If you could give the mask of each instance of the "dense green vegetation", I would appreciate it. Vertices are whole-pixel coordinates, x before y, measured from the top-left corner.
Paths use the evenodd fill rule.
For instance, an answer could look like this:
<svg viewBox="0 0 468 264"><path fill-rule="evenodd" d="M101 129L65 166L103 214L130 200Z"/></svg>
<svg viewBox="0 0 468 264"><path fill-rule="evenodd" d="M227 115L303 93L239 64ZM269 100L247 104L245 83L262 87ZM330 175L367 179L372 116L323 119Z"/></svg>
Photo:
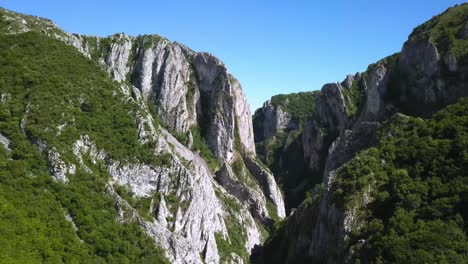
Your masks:
<svg viewBox="0 0 468 264"><path fill-rule="evenodd" d="M141 231L137 224L130 223L121 224L116 220L115 201L111 196L105 194L105 183L108 176L103 169L96 168L92 175L80 171L66 184L57 183L49 176L46 163L36 146L31 145L25 138L17 134L16 142L10 154L0 145L0 227L2 236L0 238L0 258L6 263L84 263L99 263L103 262L114 263L164 263L164 253L154 245L154 242ZM71 223L64 219L68 213L77 229L75 232Z"/></svg>
<svg viewBox="0 0 468 264"><path fill-rule="evenodd" d="M365 263L374 262L408 263L467 263L468 242L466 237L468 217L468 104L468 99L461 99L459 103L448 107L427 120L401 116L390 122L382 129L382 138L380 144L361 153L340 170L333 186L333 196L338 205L347 209L356 208L360 210L355 214L366 222L360 228L354 226L349 243L353 248L355 259ZM365 192L372 198L370 204L363 204L362 197Z"/></svg>
<svg viewBox="0 0 468 264"><path fill-rule="evenodd" d="M38 151L25 140L19 140L15 137L17 143L9 154L0 144L0 234L0 248L0 259L6 263L27 263L64 262L77 263L81 260L94 260L98 258L92 256L90 247L80 242L70 223L65 220L66 211L62 209L60 202L56 200L56 195L51 191L52 183L51 177L47 173L47 164ZM15 159L8 159L14 155Z"/></svg>
<svg viewBox="0 0 468 264"><path fill-rule="evenodd" d="M0 103L0 132L11 140L9 153L0 145L0 218L1 224L0 257L4 262L41 263L53 262L90 263L165 263L164 255L151 239L145 235L137 224L130 221L121 224L117 219L115 200L106 190L108 175L103 164L92 164L85 159L86 165L93 170L91 174L78 167L75 175L70 175L68 185L53 181L49 174L47 163L43 155L33 143L40 141L47 144L47 149L54 147L65 162L77 162L70 148L81 135L87 134L98 148L106 151L112 159L127 161L138 159L161 165L159 159L151 154L152 145L139 145L134 115L137 106L131 102L122 102L118 85L108 79L97 64L85 58L73 48L38 33L32 32L14 35L0 35L0 92L6 99ZM76 232L72 224L64 219L68 213L76 226Z"/></svg>
<svg viewBox="0 0 468 264"><path fill-rule="evenodd" d="M279 107L290 114L291 114L293 120L297 122L301 127L307 118L312 114L315 109L315 100L319 93L316 91L312 92L304 92L296 93L275 95L271 99L272 106Z"/></svg>

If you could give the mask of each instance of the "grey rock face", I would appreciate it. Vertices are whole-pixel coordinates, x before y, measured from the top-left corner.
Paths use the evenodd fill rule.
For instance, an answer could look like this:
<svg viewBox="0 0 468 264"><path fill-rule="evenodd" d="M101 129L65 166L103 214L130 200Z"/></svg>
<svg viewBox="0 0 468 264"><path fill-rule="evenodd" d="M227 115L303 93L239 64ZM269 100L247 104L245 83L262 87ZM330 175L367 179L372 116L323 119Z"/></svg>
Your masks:
<svg viewBox="0 0 468 264"><path fill-rule="evenodd" d="M75 174L76 169L74 164L67 164L61 159L60 155L53 146L47 153L47 158L49 165L50 172L53 178L58 181L64 182L68 182L68 178L67 175L71 175Z"/></svg>
<svg viewBox="0 0 468 264"><path fill-rule="evenodd" d="M443 105L454 103L458 98L468 96L467 82L468 78L468 65L460 65L453 52L445 47L437 47L432 40L422 32L411 37L404 45L401 52L401 57L398 64L400 71L406 76L408 80L405 84L407 91L407 97L405 103L410 99L419 104L436 109ZM467 39L467 37L460 34L461 39Z"/></svg>
<svg viewBox="0 0 468 264"><path fill-rule="evenodd" d="M306 123L302 137L302 141L304 145L304 158L307 162L311 171L318 172L323 168L324 154L326 155L329 145L333 139L342 134L352 120L347 113L347 106L346 106L343 94L343 89L349 89L338 83L331 83L323 86L320 94L316 101L317 107L317 114ZM344 82L350 81L348 77Z"/></svg>
<svg viewBox="0 0 468 264"><path fill-rule="evenodd" d="M112 42L111 50L104 61L108 70L117 81L128 80L123 78L130 74L134 85L140 90L144 99L157 106L158 116L162 122L177 132L186 133L194 125L205 126L209 124L205 129L207 142L216 156L224 160L231 160L233 152L234 127L237 123L240 142L246 152L255 154L251 113L241 86L235 78L228 74L226 67L215 57L207 53L196 53L178 43L172 43L165 39L158 37L155 41L148 36L135 38L122 35L114 35ZM135 61L130 61L131 49L135 49Z"/></svg>
<svg viewBox="0 0 468 264"><path fill-rule="evenodd" d="M362 150L377 144L376 132L380 124L377 122L363 122L355 125L352 130L346 130L343 136L336 139L329 148L329 152L327 156L326 165L324 171L324 181L325 183L329 181L328 174L332 171L337 169L354 157L355 154Z"/></svg>
<svg viewBox="0 0 468 264"><path fill-rule="evenodd" d="M410 78L415 80L419 80L423 78L428 79L438 72L439 68L439 63L440 57L437 48L433 42L431 40L427 41L420 41L412 42L414 41L406 42L402 50L400 62L400 67L403 71L408 73Z"/></svg>
<svg viewBox="0 0 468 264"><path fill-rule="evenodd" d="M251 174L256 177L267 198L272 201L276 208L277 214L280 218L284 218L286 216L284 203L282 195L275 181L273 176L270 171L261 166L258 162L251 157L245 157L244 161Z"/></svg>
<svg viewBox="0 0 468 264"><path fill-rule="evenodd" d="M0 135L0 145L1 143L8 152L10 149L9 147L10 141L9 139L1 134Z"/></svg>
<svg viewBox="0 0 468 264"><path fill-rule="evenodd" d="M237 79L230 75L230 81L234 97L235 114L236 118L237 131L239 135L239 139L244 151L251 154L255 154L255 148L253 127L250 108L247 102L246 97L240 84Z"/></svg>
<svg viewBox="0 0 468 264"><path fill-rule="evenodd" d="M235 123L234 104L234 99L232 96L232 90L229 76L225 67L217 58L207 53L197 53L194 58L194 67L199 80L198 84L201 94L201 111L200 116L205 120L207 128L207 143L217 157L227 161L231 160L233 156L234 146L234 127Z"/></svg>
<svg viewBox="0 0 468 264"><path fill-rule="evenodd" d="M136 113L140 142L157 141L156 152L160 154L169 153L172 157L171 164L167 167L156 167L143 164L123 164L116 161L108 161L106 154L97 150L87 137L83 137L75 145L75 155L80 158L83 152L93 159L106 161L112 180L111 184L128 186L137 197L147 197L157 193L161 196L159 205L154 208L155 222L140 221L141 227L165 249L169 259L174 263L220 263L219 255L214 234L219 233L229 239L229 237L224 220L226 212L229 208L224 208L213 190L221 187L214 181L204 160L181 143L166 130L154 128L152 117L148 115L143 92L138 89L133 92L141 108L141 113ZM245 247L248 251L255 245L260 243L261 235L252 217L253 210L248 211L247 206L235 215L243 225L247 239ZM249 190L257 207L257 211L263 215L267 214L265 198L261 192ZM168 205L164 197L169 194L173 194L180 198L180 205ZM177 206L176 214L172 214L167 208Z"/></svg>
<svg viewBox="0 0 468 264"><path fill-rule="evenodd" d="M294 123L289 113L283 111L280 107L276 107L272 105L270 101L266 101L261 108L256 111L254 117L255 121L255 141L261 141L270 138L274 136L278 133L287 129L291 129L297 127L297 124Z"/></svg>
<svg viewBox="0 0 468 264"><path fill-rule="evenodd" d="M268 216L268 211L267 211L265 198L262 192L256 190L249 187L243 182L238 180L232 169L228 164L224 164L220 171L216 172L216 181L229 193L235 197L239 200L239 202L248 204L254 218L264 221Z"/></svg>
<svg viewBox="0 0 468 264"><path fill-rule="evenodd" d="M342 86L347 88L351 88L352 84L359 79L359 77L357 73L356 76L350 75L351 74L347 75L345 79L341 84Z"/></svg>
<svg viewBox="0 0 468 264"><path fill-rule="evenodd" d="M120 82L125 81L130 70L129 63L130 55L132 48L132 38L124 34L115 35L114 40L110 47L110 51L106 58L105 57L105 62L108 67L108 71L114 79Z"/></svg>
<svg viewBox="0 0 468 264"><path fill-rule="evenodd" d="M133 74L134 85L141 90L144 98L151 103L157 105L158 116L166 125L178 132L183 133L187 132L190 127L196 123L196 114L194 102L198 96L196 87L192 86L197 82L193 78L192 71L189 60L185 56L180 46L171 44L168 40L162 39L147 48L143 45L138 46ZM192 101L189 102L190 97Z"/></svg>
<svg viewBox="0 0 468 264"><path fill-rule="evenodd" d="M342 132L347 126L349 122L349 119L343 94L343 87L338 83L331 83L323 86L321 90L321 93L317 101L317 113L321 118L321 122L325 124L329 128L335 131Z"/></svg>
<svg viewBox="0 0 468 264"><path fill-rule="evenodd" d="M328 132L327 128L321 127L319 123L315 120L309 120L304 127L304 131L302 135L302 139L304 152L304 160L307 162L308 166L312 171L317 172L320 170L323 159L323 153L327 147L327 138Z"/></svg>
<svg viewBox="0 0 468 264"><path fill-rule="evenodd" d="M364 82L365 87L365 94L366 102L359 116L357 123L365 121L380 121L386 114L384 98L387 92L388 83L389 79L389 75L388 70L382 62L378 62L376 66L372 69L370 71L367 78Z"/></svg>
<svg viewBox="0 0 468 264"><path fill-rule="evenodd" d="M227 209L222 207L213 191L218 185L212 179L206 163L196 154L180 143L169 133L163 129L158 132L154 127L153 121L145 114L146 104L157 104L158 116L162 122L179 133L186 133L192 125L198 124L206 134L208 145L220 160L230 162L235 152L234 147L235 129L238 134L243 153L250 156L255 154L251 113L244 94L238 81L229 75L225 67L218 59L207 53L196 53L181 45L172 43L164 39L159 39L149 46L138 44L139 39L125 36L115 36L129 41L116 41L104 62L110 74L118 81L124 81L123 76L132 76L133 88L132 95L145 111L137 115L138 132L142 143L158 140L159 151L175 153L170 168L157 168L142 164L134 164L122 165L118 163L109 163L109 171L115 183L128 186L138 197L145 197L155 192L162 193L161 202L155 210L156 223L144 223L141 227L167 250L169 259L175 263L216 263L220 261L214 234L220 233L229 238L224 222L224 213ZM244 223L247 236L246 247L248 251L255 245L260 243L261 235L252 217L265 220L268 216L265 197L261 190L247 189L244 183L228 181L236 179L234 174L228 174L231 178L222 178L221 184L242 203L247 193L251 211L244 209L237 217L239 222ZM172 192L181 198L181 203L190 202L188 208L184 209L179 208L176 214L172 215L163 196ZM134 62L130 59L127 51L130 41L135 52ZM177 156L190 163L189 169ZM202 260L199 253L203 253Z"/></svg>
<svg viewBox="0 0 468 264"><path fill-rule="evenodd" d="M206 251L205 260L216 263L220 262L216 245L210 242L214 237L214 233L227 234L223 216L223 210L215 194L209 170L202 160L179 143L176 147L169 147L174 138L167 139L163 137L159 138L159 151L173 153L172 165L168 167L155 167L142 164L122 164L108 159L105 153L98 151L93 143L85 136L74 145L75 153L80 160L85 153L95 161L102 160L108 164L108 171L112 178L111 185L116 184L126 186L138 197L147 197L155 193L163 195L174 194L179 197L181 203L170 206L177 206L177 214L173 219L167 212L166 202L161 202L155 219L158 223L145 223L141 226L165 249L170 259L175 263L202 263L199 252ZM191 164L188 169L179 158L183 157ZM186 209L181 205L185 203L189 203Z"/></svg>

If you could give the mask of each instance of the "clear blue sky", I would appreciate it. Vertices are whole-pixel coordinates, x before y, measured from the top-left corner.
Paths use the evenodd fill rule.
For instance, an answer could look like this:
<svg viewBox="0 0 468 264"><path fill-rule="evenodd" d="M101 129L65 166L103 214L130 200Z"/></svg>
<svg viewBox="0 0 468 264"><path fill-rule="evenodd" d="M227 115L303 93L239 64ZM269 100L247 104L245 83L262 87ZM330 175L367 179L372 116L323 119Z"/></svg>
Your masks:
<svg viewBox="0 0 468 264"><path fill-rule="evenodd" d="M158 1L88 0L74 1L42 0L0 0L0 6L15 11L50 18L66 31L76 33L104 36L119 32L124 32L131 35L146 34L159 34L171 40L183 43L197 51L208 51L224 61L230 72L241 81L253 111L274 94L315 90L320 89L324 83L340 81L349 73L366 70L368 64L399 51L403 43L413 28L449 7L465 1L437 0L395 0L391 1L359 0L326 1L294 0L284 1L226 0Z"/></svg>

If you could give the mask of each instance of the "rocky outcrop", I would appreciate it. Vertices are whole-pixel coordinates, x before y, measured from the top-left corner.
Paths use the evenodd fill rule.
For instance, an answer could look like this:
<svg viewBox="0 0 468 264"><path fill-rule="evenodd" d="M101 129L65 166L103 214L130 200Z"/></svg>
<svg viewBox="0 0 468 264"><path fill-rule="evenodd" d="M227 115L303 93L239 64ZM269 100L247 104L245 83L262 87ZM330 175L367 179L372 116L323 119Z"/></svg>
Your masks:
<svg viewBox="0 0 468 264"><path fill-rule="evenodd" d="M199 84L201 96L200 105L201 112L200 117L202 121L201 127L205 127L205 132L207 143L217 157L230 162L234 153L234 129L235 124L234 105L234 99L232 96L232 90L229 79L230 79L225 67L218 59L207 53L200 53L195 55L194 60L194 65L195 71L199 79Z"/></svg>
<svg viewBox="0 0 468 264"><path fill-rule="evenodd" d="M272 201L275 206L276 211L277 215L281 218L285 217L285 210L283 198L281 192L278 187L273 176L270 171L263 167L259 162L255 160L251 157L246 157L244 160L246 166L250 172L258 181L266 196Z"/></svg>
<svg viewBox="0 0 468 264"><path fill-rule="evenodd" d="M10 150L9 146L10 142L10 140L6 137L1 134L0 135L0 144L2 144L4 148L8 151Z"/></svg>
<svg viewBox="0 0 468 264"><path fill-rule="evenodd" d="M261 108L257 109L254 116L255 130L255 141L262 141L270 138L274 136L278 133L288 129L295 129L298 125L292 120L291 115L287 112L283 111L281 107L275 107L270 101L266 101Z"/></svg>
<svg viewBox="0 0 468 264"><path fill-rule="evenodd" d="M362 82L364 86L365 96L365 103L362 110L356 123L358 124L362 122L369 121L380 121L385 117L392 106L384 102L385 96L386 96L390 73L384 62L380 61L374 66L369 68L367 78Z"/></svg>
<svg viewBox="0 0 468 264"><path fill-rule="evenodd" d="M355 156L355 154L362 150L377 144L377 130L380 124L377 122L362 122L354 126L352 130L346 130L343 135L335 140L330 147L325 164L324 175L324 183L330 181L328 178L328 174L332 171L337 169Z"/></svg>
<svg viewBox="0 0 468 264"><path fill-rule="evenodd" d="M108 71L114 79L120 82L125 81L129 72L130 72L129 61L132 50L132 45L133 41L130 37L123 34L118 34L114 36L114 41L110 45L110 50L108 55L104 59L105 64L108 65ZM80 38L79 34L77 37Z"/></svg>
<svg viewBox="0 0 468 264"><path fill-rule="evenodd" d="M244 152L255 155L256 150L255 149L254 137L253 124L251 116L252 116L249 104L247 102L246 97L240 84L237 79L230 75L230 81L234 97L234 101L236 121L237 132L239 136L239 140Z"/></svg>
<svg viewBox="0 0 468 264"><path fill-rule="evenodd" d="M331 143L337 136L341 135L348 126L351 121L351 118L348 113L344 95L344 89L351 89L338 83L331 83L323 86L319 95L316 101L317 108L315 115L306 123L302 137L302 141L304 145L304 159L307 163L311 171L316 172L320 172L323 168L324 157Z"/></svg>
<svg viewBox="0 0 468 264"><path fill-rule="evenodd" d="M237 198L241 203L248 204L253 216L261 221L266 223L269 216L268 211L266 207L266 203L265 198L262 192L249 187L242 181L238 180L232 169L228 164L224 164L222 168L216 174L215 180L230 194Z"/></svg>
<svg viewBox="0 0 468 264"><path fill-rule="evenodd" d="M454 54L450 51L443 53L439 50L443 47L437 47L431 38L423 37L423 33L411 35L409 40L404 44L398 66L400 73L406 78L406 82L399 84L403 86L403 95L401 104L405 106L411 102L420 104L425 106L424 111L432 109L439 109L443 106L455 102L458 98L468 96L467 86L468 74L466 73L468 69L466 64L460 64Z"/></svg>
<svg viewBox="0 0 468 264"><path fill-rule="evenodd" d="M180 45L172 43L162 37L156 36L149 36L131 37L124 34L117 34L108 38L111 43L108 52L102 55L101 63L105 66L110 75L117 81L130 83L139 89L145 99L149 102L158 106L156 109L158 116L165 125L179 133L184 133L188 131L192 125L196 124L196 114L194 102L197 100L196 81L191 69L190 62L184 52L186 48ZM87 48L93 50L98 50L102 47L96 46Z"/></svg>

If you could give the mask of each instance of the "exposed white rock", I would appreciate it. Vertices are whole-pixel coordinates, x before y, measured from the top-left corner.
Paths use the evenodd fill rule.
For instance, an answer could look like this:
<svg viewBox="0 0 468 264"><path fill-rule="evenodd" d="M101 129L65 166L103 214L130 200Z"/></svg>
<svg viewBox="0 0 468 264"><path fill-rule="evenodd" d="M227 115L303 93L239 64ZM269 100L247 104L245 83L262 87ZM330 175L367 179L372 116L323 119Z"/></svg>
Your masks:
<svg viewBox="0 0 468 264"><path fill-rule="evenodd" d="M68 212L65 216L65 219L72 224L72 226L75 231L75 232L79 230L78 229L73 219L69 213Z"/></svg>
<svg viewBox="0 0 468 264"><path fill-rule="evenodd" d="M229 165L225 163L221 169L216 173L216 181L230 194L237 198L238 202L248 205L253 216L263 222L267 217L269 217L267 208L266 207L266 202L265 197L261 191L252 188L246 185L246 183L238 180L232 169Z"/></svg>
<svg viewBox="0 0 468 264"><path fill-rule="evenodd" d="M8 93L0 93L0 103L2 103L2 104L7 102L11 99L11 95Z"/></svg>
<svg viewBox="0 0 468 264"><path fill-rule="evenodd" d="M270 138L274 136L278 133L283 131L287 129L291 129L297 127L297 124L292 120L291 115L287 112L283 111L282 107L277 107L272 104L270 100L269 100L264 103L262 107L256 111L254 116L256 125L255 140L260 141Z"/></svg>
<svg viewBox="0 0 468 264"><path fill-rule="evenodd" d="M109 72L114 79L118 81L125 81L130 70L128 64L130 55L132 48L132 39L128 36L124 34L114 35L113 41L110 47L110 51L105 59L105 62L108 67Z"/></svg>
<svg viewBox="0 0 468 264"><path fill-rule="evenodd" d="M129 40L117 47L118 54L125 54L125 60L113 59L106 60L106 66L110 72L117 72L125 72L125 76L120 74L123 81L130 70L133 77L133 82L136 87L141 90L143 97L150 103L158 105L158 114L160 119L168 126L178 132L185 133L196 121L196 115L195 104L198 99L198 92L196 86L189 59L186 57L182 46L170 43L168 40L160 37L153 39L149 36L144 36L136 38L131 43L131 37L125 36L123 37ZM129 61L128 57L132 49L132 43L136 48L135 61ZM116 60L119 63L108 63ZM107 58L113 58L112 53ZM144 43L152 43L149 45Z"/></svg>
<svg viewBox="0 0 468 264"><path fill-rule="evenodd" d="M47 159L49 163L49 169L52 176L55 180L67 183L68 179L67 174L74 175L76 171L76 168L74 164L70 164L68 165L61 159L60 155L55 148L56 147L52 147L47 153Z"/></svg>
<svg viewBox="0 0 468 264"><path fill-rule="evenodd" d="M8 152L10 149L9 147L10 141L7 137L3 136L0 132L0 145L1 143Z"/></svg>
<svg viewBox="0 0 468 264"><path fill-rule="evenodd" d="M199 115L207 119L209 124L208 131L206 138L209 146L216 156L221 159L229 162L232 160L234 152L234 128L235 124L234 101L229 75L223 63L209 53L197 53L193 60L195 70L199 79L199 87L201 95L201 105L200 110L202 111Z"/></svg>
<svg viewBox="0 0 468 264"><path fill-rule="evenodd" d="M387 73L387 69L383 62L378 62L376 66L369 72L368 77L364 82L365 88L365 92L366 100L362 111L356 123L367 121L380 121L385 114L385 108L384 97L386 93L388 82L389 77Z"/></svg>
<svg viewBox="0 0 468 264"><path fill-rule="evenodd" d="M58 39L61 40L74 47L81 53L85 56L90 59L91 58L90 49L85 43L83 36L82 36L78 34L74 34L64 33L66 34L65 38L64 36L57 36ZM98 40L97 36L95 40Z"/></svg>
<svg viewBox="0 0 468 264"><path fill-rule="evenodd" d="M244 93L240 84L237 79L230 75L230 81L234 97L234 102L236 119L237 129L239 136L240 142L247 153L255 154L255 147L254 138L253 127L250 108L247 102L246 97Z"/></svg>

